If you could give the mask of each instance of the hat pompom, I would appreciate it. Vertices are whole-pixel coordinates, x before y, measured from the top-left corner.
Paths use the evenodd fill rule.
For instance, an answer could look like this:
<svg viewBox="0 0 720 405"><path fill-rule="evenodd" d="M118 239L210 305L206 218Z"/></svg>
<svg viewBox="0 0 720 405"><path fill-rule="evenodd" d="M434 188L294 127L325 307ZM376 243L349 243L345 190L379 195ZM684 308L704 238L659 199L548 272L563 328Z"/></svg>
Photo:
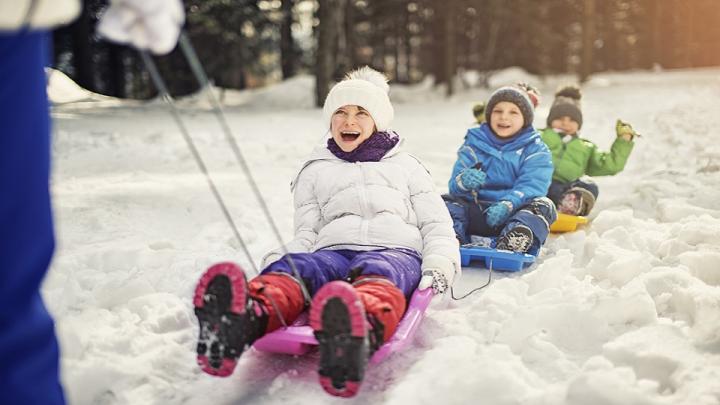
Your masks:
<svg viewBox="0 0 720 405"><path fill-rule="evenodd" d="M516 85L525 91L530 99L535 109L538 106L541 100L540 91L535 87L527 83L523 82L516 83Z"/></svg>
<svg viewBox="0 0 720 405"><path fill-rule="evenodd" d="M383 74L367 66L365 66L348 73L345 77L346 80L363 80L371 83L382 89L385 93L389 92L388 78Z"/></svg>
<svg viewBox="0 0 720 405"><path fill-rule="evenodd" d="M555 92L555 97L566 97L571 98L578 101L582 98L581 91L579 87L574 85L565 85L558 89L556 93Z"/></svg>

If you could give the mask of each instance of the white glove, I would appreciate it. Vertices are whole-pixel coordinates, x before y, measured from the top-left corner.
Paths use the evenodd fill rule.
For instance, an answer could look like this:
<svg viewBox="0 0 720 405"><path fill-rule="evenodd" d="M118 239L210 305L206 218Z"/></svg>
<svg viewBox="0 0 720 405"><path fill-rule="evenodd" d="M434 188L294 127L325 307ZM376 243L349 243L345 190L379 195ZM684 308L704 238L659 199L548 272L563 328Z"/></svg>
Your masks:
<svg viewBox="0 0 720 405"><path fill-rule="evenodd" d="M422 290L432 287L434 294L442 294L451 286L455 276L457 266L447 257L435 254L431 254L423 259L422 268L422 276L417 289Z"/></svg>
<svg viewBox="0 0 720 405"><path fill-rule="evenodd" d="M79 0L33 0L0 0L0 31L5 30L16 30L26 25L32 28L51 28L59 25L68 23L78 16L81 10L81 5Z"/></svg>
<svg viewBox="0 0 720 405"><path fill-rule="evenodd" d="M98 28L100 35L114 42L130 44L140 49L148 49L157 54L166 54L173 50L177 43L181 28L184 22L184 10L181 0L111 0L110 6L101 18Z"/></svg>
<svg viewBox="0 0 720 405"><path fill-rule="evenodd" d="M426 270L421 274L423 274L417 289L422 290L432 287L434 294L443 294L447 290L449 286L447 280L444 275L436 270Z"/></svg>

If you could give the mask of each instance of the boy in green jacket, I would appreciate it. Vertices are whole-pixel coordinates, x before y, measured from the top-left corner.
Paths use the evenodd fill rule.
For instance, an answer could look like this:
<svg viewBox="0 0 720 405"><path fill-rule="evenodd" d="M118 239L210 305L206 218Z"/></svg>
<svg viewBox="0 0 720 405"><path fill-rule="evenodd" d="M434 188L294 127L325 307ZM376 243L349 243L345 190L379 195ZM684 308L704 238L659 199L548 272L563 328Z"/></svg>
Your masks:
<svg viewBox="0 0 720 405"><path fill-rule="evenodd" d="M552 153L552 157L554 168L553 179L547 195L556 205L559 212L571 215L588 215L593 207L598 194L598 185L587 176L596 176L613 175L623 170L634 145L633 139L637 134L630 125L619 120L616 124L617 139L613 143L609 152L599 151L594 143L577 135L583 121L580 105L581 94L579 88L572 86L566 86L557 91L547 119L548 127L542 131L542 138Z"/></svg>

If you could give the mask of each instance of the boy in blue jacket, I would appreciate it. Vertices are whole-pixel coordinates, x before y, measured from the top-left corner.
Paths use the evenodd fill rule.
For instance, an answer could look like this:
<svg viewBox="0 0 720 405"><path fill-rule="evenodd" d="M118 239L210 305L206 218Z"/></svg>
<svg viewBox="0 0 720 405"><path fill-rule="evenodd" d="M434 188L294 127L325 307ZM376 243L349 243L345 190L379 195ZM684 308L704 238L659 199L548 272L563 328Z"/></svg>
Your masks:
<svg viewBox="0 0 720 405"><path fill-rule="evenodd" d="M546 196L553 174L552 155L533 126L534 110L539 98L538 91L525 83L500 88L493 93L487 103L485 114L486 122L468 130L463 144L458 151L458 156L449 183L449 195L444 197L453 221L456 234L462 245L470 243L470 235L489 236L498 236L495 248L522 253L538 254L549 233L549 225L555 221L557 215L555 206Z"/></svg>

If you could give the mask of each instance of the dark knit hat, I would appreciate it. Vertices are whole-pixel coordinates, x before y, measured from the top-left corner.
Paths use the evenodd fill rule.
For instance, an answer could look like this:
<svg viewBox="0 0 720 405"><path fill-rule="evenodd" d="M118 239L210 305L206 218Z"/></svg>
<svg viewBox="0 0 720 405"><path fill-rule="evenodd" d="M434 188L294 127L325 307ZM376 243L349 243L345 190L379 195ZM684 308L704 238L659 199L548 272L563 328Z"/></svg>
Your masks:
<svg viewBox="0 0 720 405"><path fill-rule="evenodd" d="M502 87L496 90L489 98L485 112L485 118L489 125L491 118L491 114L496 104L503 101L510 102L518 106L523 116L524 122L523 128L533 124L534 116L534 109L539 104L540 98L540 94L538 90L529 84L523 83L518 83L514 85Z"/></svg>
<svg viewBox="0 0 720 405"><path fill-rule="evenodd" d="M571 85L561 87L555 94L555 99L550 109L547 120L547 126L550 127L553 120L561 118L565 116L569 117L574 121L578 123L578 128L582 127L583 119L581 108L581 94L580 89L576 86Z"/></svg>

